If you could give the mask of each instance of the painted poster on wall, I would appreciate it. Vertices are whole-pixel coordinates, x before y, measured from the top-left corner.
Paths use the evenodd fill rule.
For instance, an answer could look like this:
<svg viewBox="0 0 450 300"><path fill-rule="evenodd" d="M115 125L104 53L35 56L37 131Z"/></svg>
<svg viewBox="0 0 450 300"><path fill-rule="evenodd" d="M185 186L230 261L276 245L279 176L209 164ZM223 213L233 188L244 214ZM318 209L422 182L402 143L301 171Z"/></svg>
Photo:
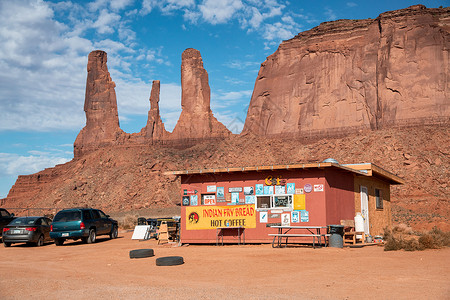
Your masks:
<svg viewBox="0 0 450 300"><path fill-rule="evenodd" d="M215 195L204 195L202 196L203 198L203 204L206 205L216 205L216 202Z"/></svg>
<svg viewBox="0 0 450 300"><path fill-rule="evenodd" d="M217 187L217 199L225 199L224 187Z"/></svg>
<svg viewBox="0 0 450 300"><path fill-rule="evenodd" d="M268 221L268 212L260 212L260 223L267 223Z"/></svg>
<svg viewBox="0 0 450 300"><path fill-rule="evenodd" d="M305 198L306 198L304 194L300 195L295 194L294 196L293 203L293 209L296 210L305 210L306 208L306 203Z"/></svg>
<svg viewBox="0 0 450 300"><path fill-rule="evenodd" d="M253 186L247 186L249 187L244 187L244 195L252 195L254 194L254 190Z"/></svg>
<svg viewBox="0 0 450 300"><path fill-rule="evenodd" d="M275 186L275 194L286 194L286 191L285 186L284 186L279 185Z"/></svg>
<svg viewBox="0 0 450 300"><path fill-rule="evenodd" d="M289 226L290 224L290 218L291 214L289 213L285 213L281 214L281 226Z"/></svg>
<svg viewBox="0 0 450 300"><path fill-rule="evenodd" d="M295 194L295 183L287 183L286 187L287 189L287 194Z"/></svg>
<svg viewBox="0 0 450 300"><path fill-rule="evenodd" d="M239 194L238 192L235 192L231 193L231 202L234 204L238 204L239 202Z"/></svg>
<svg viewBox="0 0 450 300"><path fill-rule="evenodd" d="M183 196L182 199L182 205L185 206L189 206L190 203L189 196Z"/></svg>
<svg viewBox="0 0 450 300"><path fill-rule="evenodd" d="M207 187L207 192L210 193L216 192L216 186L214 185L210 185L208 186Z"/></svg>
<svg viewBox="0 0 450 300"><path fill-rule="evenodd" d="M264 185L262 184L256 184L255 187L255 194L258 195L263 195L264 193Z"/></svg>
<svg viewBox="0 0 450 300"><path fill-rule="evenodd" d="M239 205L237 206L192 206L186 207L186 217L185 215L186 229L189 230L212 229L219 227L233 227L256 228L256 211L253 205Z"/></svg>
<svg viewBox="0 0 450 300"><path fill-rule="evenodd" d="M324 190L324 185L322 184L317 184L315 185L314 186L314 192L323 192Z"/></svg>
<svg viewBox="0 0 450 300"><path fill-rule="evenodd" d="M191 195L190 198L190 205L191 205L195 206L198 205L198 195Z"/></svg>
<svg viewBox="0 0 450 300"><path fill-rule="evenodd" d="M264 194L267 195L272 195L274 192L274 187L272 186L264 186Z"/></svg>
<svg viewBox="0 0 450 300"><path fill-rule="evenodd" d="M292 211L292 216L291 220L292 218L292 223L299 223L300 221L300 212L298 211Z"/></svg>
<svg viewBox="0 0 450 300"><path fill-rule="evenodd" d="M309 212L304 210L303 210L301 211L300 212L300 216L301 222L309 222Z"/></svg>
<svg viewBox="0 0 450 300"><path fill-rule="evenodd" d="M256 196L252 195L248 195L250 196L245 196L245 204L254 204L256 199Z"/></svg>

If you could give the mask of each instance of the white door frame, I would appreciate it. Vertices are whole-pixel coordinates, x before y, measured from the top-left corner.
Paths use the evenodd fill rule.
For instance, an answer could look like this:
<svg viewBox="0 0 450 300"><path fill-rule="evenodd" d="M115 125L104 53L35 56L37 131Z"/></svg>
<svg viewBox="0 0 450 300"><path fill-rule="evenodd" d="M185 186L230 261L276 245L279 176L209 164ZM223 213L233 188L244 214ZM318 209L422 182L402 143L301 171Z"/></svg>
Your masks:
<svg viewBox="0 0 450 300"><path fill-rule="evenodd" d="M360 186L361 208L361 215L363 216L364 222L364 230L366 234L370 234L369 229L369 201L368 188L365 186Z"/></svg>

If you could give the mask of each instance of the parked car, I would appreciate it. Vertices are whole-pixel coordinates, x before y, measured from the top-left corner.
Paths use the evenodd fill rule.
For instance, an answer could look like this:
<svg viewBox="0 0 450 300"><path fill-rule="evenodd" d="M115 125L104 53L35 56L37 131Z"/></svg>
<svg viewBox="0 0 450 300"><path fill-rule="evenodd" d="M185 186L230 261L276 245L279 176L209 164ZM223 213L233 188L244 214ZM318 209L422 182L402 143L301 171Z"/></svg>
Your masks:
<svg viewBox="0 0 450 300"><path fill-rule="evenodd" d="M75 240L82 239L83 242L88 243L93 243L96 241L96 237L102 235L109 235L111 239L117 238L118 234L118 223L116 220L112 219L101 210L89 208L75 208L73 209L66 209L59 211L55 216L51 228L50 237L54 240L56 245L59 246L63 245L64 241L68 239Z"/></svg>
<svg viewBox="0 0 450 300"><path fill-rule="evenodd" d="M2 236L3 230L3 228L7 225L13 220L15 219L15 217L13 213L9 213L6 209L0 208L0 236Z"/></svg>
<svg viewBox="0 0 450 300"><path fill-rule="evenodd" d="M3 228L3 243L5 247L10 247L14 243L22 243L33 244L37 246L42 246L46 242L52 241L49 234L50 232L50 227L52 222L49 218L40 216L32 216L28 217L20 217L16 218Z"/></svg>

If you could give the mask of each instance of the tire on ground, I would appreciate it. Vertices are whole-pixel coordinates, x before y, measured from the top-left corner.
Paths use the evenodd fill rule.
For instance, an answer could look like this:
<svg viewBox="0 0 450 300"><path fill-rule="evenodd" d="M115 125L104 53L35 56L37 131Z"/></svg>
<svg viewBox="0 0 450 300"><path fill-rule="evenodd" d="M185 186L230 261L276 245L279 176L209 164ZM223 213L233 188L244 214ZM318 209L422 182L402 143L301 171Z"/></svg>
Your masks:
<svg viewBox="0 0 450 300"><path fill-rule="evenodd" d="M184 261L183 257L179 256L169 256L167 257L161 257L156 259L156 265L159 266L169 266L180 265L184 263Z"/></svg>
<svg viewBox="0 0 450 300"><path fill-rule="evenodd" d="M150 257L154 256L154 252L153 249L137 249L135 250L131 250L129 253L130 258L143 258Z"/></svg>

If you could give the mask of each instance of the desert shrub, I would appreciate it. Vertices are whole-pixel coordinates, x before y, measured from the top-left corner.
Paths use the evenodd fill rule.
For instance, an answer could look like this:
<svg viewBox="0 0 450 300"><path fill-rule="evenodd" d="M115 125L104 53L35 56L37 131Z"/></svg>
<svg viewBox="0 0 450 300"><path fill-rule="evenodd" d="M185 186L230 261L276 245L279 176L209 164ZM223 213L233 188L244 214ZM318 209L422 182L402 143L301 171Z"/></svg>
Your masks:
<svg viewBox="0 0 450 300"><path fill-rule="evenodd" d="M428 249L438 249L446 246L450 246L450 232L444 232L439 229L435 227L427 233L422 234L417 238L418 234L413 231L408 227L402 225L394 227L391 231L389 228L385 228L384 231L385 251L393 251L402 249L406 251L412 251Z"/></svg>
<svg viewBox="0 0 450 300"><path fill-rule="evenodd" d="M439 244L441 243L437 240L436 240L434 236L428 233L426 233L419 238L419 243L426 249L437 249L443 247Z"/></svg>
<svg viewBox="0 0 450 300"><path fill-rule="evenodd" d="M135 216L131 215L127 215L120 221L119 222L119 227L123 229L133 229L137 224L137 219Z"/></svg>
<svg viewBox="0 0 450 300"><path fill-rule="evenodd" d="M412 251L423 250L425 249L422 244L418 243L420 242L414 238L410 238L412 239L405 239L403 242L402 248L406 251Z"/></svg>
<svg viewBox="0 0 450 300"><path fill-rule="evenodd" d="M392 236L391 234L389 237L385 239L385 244L384 251L393 251L402 249L403 245L403 241L402 239L394 238L393 234Z"/></svg>

